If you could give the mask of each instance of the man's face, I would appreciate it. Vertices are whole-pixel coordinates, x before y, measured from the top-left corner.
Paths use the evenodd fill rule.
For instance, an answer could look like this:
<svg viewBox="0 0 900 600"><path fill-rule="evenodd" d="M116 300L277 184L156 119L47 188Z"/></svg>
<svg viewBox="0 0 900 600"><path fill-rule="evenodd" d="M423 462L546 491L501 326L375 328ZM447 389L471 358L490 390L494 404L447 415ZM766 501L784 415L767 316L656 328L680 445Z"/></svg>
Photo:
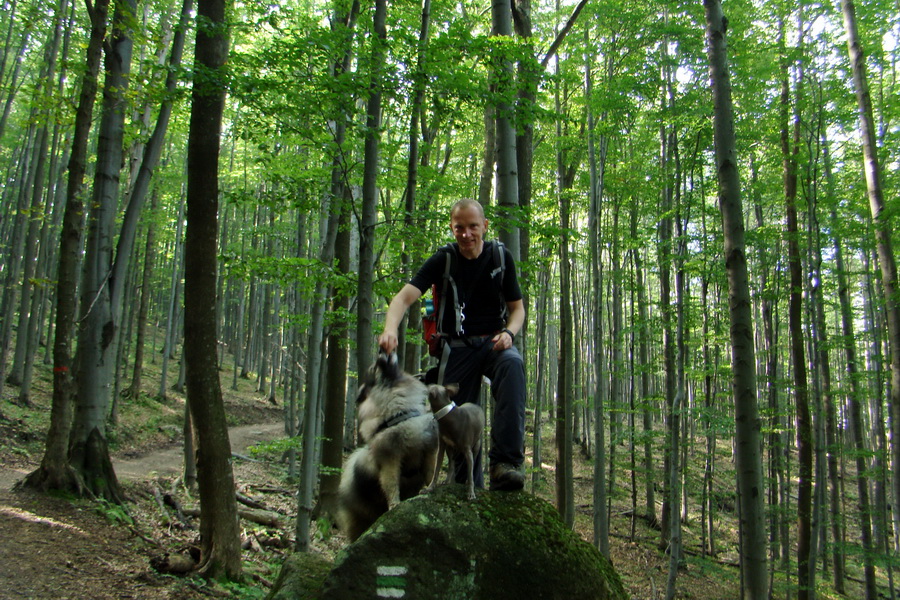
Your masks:
<svg viewBox="0 0 900 600"><path fill-rule="evenodd" d="M463 256L470 258L475 258L480 255L483 245L483 237L488 226L488 222L473 205L457 209L451 216L451 228Z"/></svg>

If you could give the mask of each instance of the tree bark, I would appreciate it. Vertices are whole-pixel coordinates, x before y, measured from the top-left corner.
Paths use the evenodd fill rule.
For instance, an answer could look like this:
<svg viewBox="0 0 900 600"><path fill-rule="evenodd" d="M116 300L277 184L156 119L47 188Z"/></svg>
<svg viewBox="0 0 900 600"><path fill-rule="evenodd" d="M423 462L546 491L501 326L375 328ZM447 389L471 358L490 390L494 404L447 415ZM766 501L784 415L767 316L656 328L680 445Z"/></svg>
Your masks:
<svg viewBox="0 0 900 600"><path fill-rule="evenodd" d="M87 157L87 146L98 85L98 76L102 54L102 43L106 35L109 0L97 0L89 12L91 27L86 53L85 69L82 75L79 99L75 120L71 154L69 161L65 204L57 269L55 330L53 348L53 396L47 441L40 467L26 478L25 485L42 490L66 490L81 494L84 484L79 473L68 464L69 437L72 421L75 383L73 373L72 341L77 311L77 300L79 256L82 247L83 209L82 197Z"/></svg>
<svg viewBox="0 0 900 600"><path fill-rule="evenodd" d="M375 264L375 228L377 216L378 198L379 147L381 122L383 76L387 38L386 29L387 0L375 0L373 23L370 84L367 107L366 130L364 146L364 168L362 186L362 203L359 248L359 266L357 300L357 362L361 365L367 364L374 358L373 316L374 311L372 302Z"/></svg>
<svg viewBox="0 0 900 600"><path fill-rule="evenodd" d="M891 380L891 438L896 441L900 435L900 301L898 297L896 260L892 247L892 222L884 200L873 111L866 70L865 55L858 33L855 6L853 0L842 0L841 5L858 107L859 128L862 145L867 192L875 235L877 253L881 269L882 283L888 327L888 346L890 350ZM890 443L892 460L894 466L892 483L895 511L900 492L900 443ZM874 567L866 563L866 599L876 597L873 573L871 577L869 571ZM863 538L864 547L867 541Z"/></svg>
<svg viewBox="0 0 900 600"><path fill-rule="evenodd" d="M77 353L76 357L78 389L76 410L71 442L70 460L74 468L80 472L89 492L115 502L121 502L123 498L110 460L106 443L106 421L110 400L119 326L113 306L113 289L125 285L125 280L113 280L113 239L118 202L119 180L123 156L124 118L133 44L129 25L135 13L135 0L115 4L112 38L107 43L105 62L106 75L97 154L97 161L84 259Z"/></svg>
<svg viewBox="0 0 900 600"><path fill-rule="evenodd" d="M765 600L768 596L762 472L760 449L760 423L757 404L756 369L752 320L752 307L745 249L742 200L735 146L734 122L730 80L727 64L726 30L727 24L719 0L704 0L707 28L710 77L714 103L714 129L716 170L718 178L718 193L723 222L724 256L728 283L732 360L732 387L735 411L735 441L741 523L740 532L742 591L746 600Z"/></svg>
<svg viewBox="0 0 900 600"><path fill-rule="evenodd" d="M798 544L797 553L798 599L805 600L813 593L814 564L810 564L812 541L812 484L813 440L811 415L809 405L807 368L804 345L802 313L804 284L799 243L799 228L796 204L797 194L797 155L800 139L800 121L798 113L794 115L792 137L789 125L790 99L788 63L784 56L781 77L781 143L783 162L784 190L786 220L785 225L785 234L788 250L788 267L790 283L788 315L796 417L798 456L797 527ZM784 27L782 23L781 37L783 45Z"/></svg>
<svg viewBox="0 0 900 600"><path fill-rule="evenodd" d="M587 119L588 125L587 138L590 182L589 242L590 247L592 300L590 313L594 352L593 361L595 386L593 397L596 455L594 461L594 500L593 521L594 543L603 555L609 557L609 522L607 508L605 417L603 405L605 386L603 335L603 281L601 269L600 235L601 205L606 161L607 137L601 134L599 141L599 159L597 153L595 120L590 101L593 93L592 68L593 54L588 52L585 66L584 87L587 104Z"/></svg>
<svg viewBox="0 0 900 600"><path fill-rule="evenodd" d="M204 75L194 79L188 146L188 169L185 244L185 345L187 398L198 441L197 456L198 487L201 509L205 517L201 521L201 560L197 570L206 577L236 580L241 576L240 534L235 497L229 437L218 371L215 303L210 300L216 296L218 183L220 136L226 86L224 68L229 52L228 27L226 21L226 0L199 0L194 72Z"/></svg>
<svg viewBox="0 0 900 600"><path fill-rule="evenodd" d="M887 333L890 356L891 373L890 378L891 440L900 439L900 299L898 291L896 258L892 246L892 219L885 203L876 136L876 124L873 117L873 111L866 70L865 55L858 33L855 4L852 0L842 0L841 5L858 107L859 128L861 139L867 192L875 235L876 248L881 270L881 275L888 329ZM895 507L900 497L900 443L891 443L893 497ZM870 591L867 583L867 598Z"/></svg>
<svg viewBox="0 0 900 600"><path fill-rule="evenodd" d="M499 210L497 227L500 239L507 247L516 261L520 258L520 251L518 218L519 199L516 132L513 123L513 113L514 107L512 98L515 94L515 74L513 62L504 56L503 50L493 66L493 77L497 99L495 111L497 161L497 202ZM509 38L513 35L512 20L512 0L492 0L492 35Z"/></svg>

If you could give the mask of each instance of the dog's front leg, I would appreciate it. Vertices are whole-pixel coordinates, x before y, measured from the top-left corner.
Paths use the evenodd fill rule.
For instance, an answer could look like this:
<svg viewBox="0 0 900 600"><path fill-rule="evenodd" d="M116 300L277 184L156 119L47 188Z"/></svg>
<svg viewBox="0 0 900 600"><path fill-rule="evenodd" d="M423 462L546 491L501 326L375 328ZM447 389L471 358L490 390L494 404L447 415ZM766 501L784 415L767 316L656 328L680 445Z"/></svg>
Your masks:
<svg viewBox="0 0 900 600"><path fill-rule="evenodd" d="M467 468L467 474L468 496L469 500L475 500L476 498L474 487L474 458L471 448L467 447L464 452Z"/></svg>
<svg viewBox="0 0 900 600"><path fill-rule="evenodd" d="M439 440L438 450L436 455L436 459L433 470L433 474L429 485L424 491L424 493L429 493L433 492L439 479L445 451L445 445L443 440Z"/></svg>
<svg viewBox="0 0 900 600"><path fill-rule="evenodd" d="M399 487L400 477L400 460L391 460L382 465L379 474L379 481L387 501L389 510L395 507L400 501L400 491Z"/></svg>

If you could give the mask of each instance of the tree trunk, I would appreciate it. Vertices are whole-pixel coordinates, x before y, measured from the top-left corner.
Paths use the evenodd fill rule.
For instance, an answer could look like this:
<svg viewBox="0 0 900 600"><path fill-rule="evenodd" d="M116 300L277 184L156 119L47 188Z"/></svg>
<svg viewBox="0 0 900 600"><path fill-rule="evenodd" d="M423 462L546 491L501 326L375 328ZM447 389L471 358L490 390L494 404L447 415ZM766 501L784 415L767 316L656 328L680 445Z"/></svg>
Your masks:
<svg viewBox="0 0 900 600"><path fill-rule="evenodd" d="M324 412L321 470L319 476L319 505L314 518L327 514L333 522L337 512L338 489L340 482L340 471L343 459L344 416L347 399L347 376L349 352L348 334L350 327L348 320L337 317L349 312L351 297L345 292L339 291L331 297L331 309L336 318L331 322L327 343L326 385L323 392ZM335 260L338 273L349 280L352 275L349 200L345 198L341 212L335 243ZM362 365L370 364L373 358L371 349L366 357L359 356Z"/></svg>
<svg viewBox="0 0 900 600"><path fill-rule="evenodd" d="M151 195L150 216L148 223L145 244L144 263L142 271L139 306L136 321L137 331L136 336L134 362L132 370L132 377L128 393L130 397L135 398L140 395L142 388L142 380L144 357L144 348L146 341L147 320L151 298L151 279L155 264L156 252L156 242L155 235L156 227L154 217L158 200L158 191Z"/></svg>
<svg viewBox="0 0 900 600"><path fill-rule="evenodd" d="M378 196L379 147L382 109L381 103L386 46L386 0L375 0L373 23L372 50L370 68L371 78L367 108L366 131L364 147L364 168L362 186L362 203L359 248L359 266L357 300L357 362L361 365L368 364L374 358L373 309L373 292L375 261L375 226L377 218ZM339 413L343 420L343 409Z"/></svg>
<svg viewBox="0 0 900 600"><path fill-rule="evenodd" d="M303 421L301 466L295 546L297 551L305 552L309 550L315 484L318 479L317 467L320 445L317 435L321 421L320 411L321 385L322 380L324 315L329 289L328 284L320 278L317 282L311 309L311 317L306 376L306 404L304 408ZM319 261L323 266L330 267L334 259L338 222L343 206L345 191L345 165L338 155L332 157L331 184L325 211L327 219L320 245ZM355 0L347 13L336 8L334 24L350 33L354 29L359 10L359 2ZM347 39L343 55L332 68L336 77L349 70L353 52L352 40ZM342 148L349 113L343 109L341 116L334 124L334 141L337 148Z"/></svg>
<svg viewBox="0 0 900 600"><path fill-rule="evenodd" d="M229 437L218 371L215 303L210 300L216 296L218 177L221 125L225 99L225 65L229 50L228 28L226 22L226 0L199 0L197 13L199 25L196 38L195 71L208 75L194 80L188 147L187 207L185 239L185 348L187 396L198 442L197 455L199 497L203 516L200 527L201 541L201 560L197 569L206 577L236 580L241 576L240 534L235 497Z"/></svg>
<svg viewBox="0 0 900 600"><path fill-rule="evenodd" d="M793 376L798 452L797 531L798 540L797 553L798 599L805 600L813 593L814 564L810 564L812 540L812 480L813 444L811 415L809 406L807 368L804 345L802 313L804 284L799 243L799 228L796 204L797 194L797 155L800 139L800 116L795 113L792 141L789 131L790 100L788 62L784 57L781 78L781 141L783 161L785 208L786 216L785 233L788 249L788 268L790 277L789 314L790 351Z"/></svg>
<svg viewBox="0 0 900 600"><path fill-rule="evenodd" d="M427 81L426 64L430 36L431 10L431 0L423 0L415 69L413 77L413 95L410 107L410 120L406 186L404 191L405 199L404 205L405 209L403 220L406 231L413 231L420 219L415 216L418 208L418 172L420 157L421 113L423 109ZM412 339L403 344L403 368L408 372L415 372L419 370L421 362L421 341ZM405 274L409 275L413 264L417 262L412 253L412 245L402 240L401 263ZM421 304L417 301L409 309L407 319L407 329L417 330L421 329Z"/></svg>
<svg viewBox="0 0 900 600"><path fill-rule="evenodd" d="M745 250L743 212L735 144L734 122L730 80L727 64L726 31L727 24L719 0L704 0L708 40L708 54L714 105L714 133L716 170L718 178L718 194L723 223L725 265L728 281L730 324L732 355L732 386L735 411L735 446L740 508L740 535L742 592L746 600L765 600L768 595L762 473L760 450L760 420L758 416L755 359L750 291Z"/></svg>
<svg viewBox="0 0 900 600"><path fill-rule="evenodd" d="M116 319L113 303L114 288L125 285L125 280L113 280L113 239L118 202L119 180L123 156L124 116L133 42L128 27L136 9L134 0L116 4L112 37L107 44L105 63L106 75L97 154L97 162L84 259L80 312L81 316L76 359L78 388L76 412L71 441L70 460L83 477L89 492L112 501L121 502L123 498L110 461L106 441L106 421L110 400L119 324Z"/></svg>
<svg viewBox="0 0 900 600"><path fill-rule="evenodd" d="M19 403L26 407L29 403L30 382L25 381L26 363L33 363L35 348L29 346L32 339L31 331L37 327L38 311L33 310L33 296L41 294L34 285L37 276L42 275L37 272L40 232L44 214L44 203L53 205L46 179L46 174L50 135L51 117L46 110L38 110L36 118L39 123L31 172L30 207L26 215L27 224L23 258L24 265L19 303L16 343L13 362L6 380L10 384L20 386ZM40 83L36 88L34 102L39 105L46 105L52 94L52 83L56 75L56 66L61 40L66 1L58 1L54 11L53 26L46 43L39 79Z"/></svg>
<svg viewBox="0 0 900 600"><path fill-rule="evenodd" d="M569 202L567 192L560 191L560 223L562 230L560 248L560 313L558 364L557 381L556 444L557 448L556 467L556 491L557 509L564 523L569 527L573 527L575 518L574 509L573 453L572 427L574 399L573 395L572 350L571 270L569 261L568 242Z"/></svg>
<svg viewBox="0 0 900 600"><path fill-rule="evenodd" d="M594 543L603 555L609 557L609 526L607 503L605 419L603 406L605 377L604 368L605 360L603 344L603 279L601 273L600 235L601 205L606 161L607 139L605 135L600 135L598 160L595 140L596 132L594 117L590 102L592 95L592 53L588 52L584 78L585 97L589 99L587 107L588 135L587 139L588 149L590 182L589 193L590 202L589 223L589 245L590 249L592 301L590 314L594 353L593 359L595 386L593 397L596 455L594 461L594 496L593 523ZM604 120L605 114L600 118Z"/></svg>
<svg viewBox="0 0 900 600"><path fill-rule="evenodd" d="M71 431L75 382L72 371L71 342L76 320L79 258L82 246L83 210L82 192L84 187L87 147L98 83L98 76L102 52L102 43L106 34L109 0L98 0L89 12L91 29L86 52L87 56L76 113L63 219L57 268L55 336L53 346L53 398L46 448L40 467L26 478L25 485L42 490L65 490L81 493L84 484L78 472L70 467L68 460L69 435Z"/></svg>
<svg viewBox="0 0 900 600"><path fill-rule="evenodd" d="M515 76L513 61L501 55L497 64L492 65L495 91L499 99L495 105L496 142L497 152L497 180L498 228L499 238L507 247L516 261L520 258L519 228L517 224L519 217L518 211L519 205L518 174L515 125L513 123L513 103L505 98L514 96ZM513 33L512 22L512 0L492 0L492 35L510 39Z"/></svg>
<svg viewBox="0 0 900 600"><path fill-rule="evenodd" d="M891 377L890 381L891 431L891 453L893 466L892 480L895 515L900 496L900 444L895 441L900 439L900 299L898 291L896 258L892 248L892 221L884 200L881 169L878 158L875 124L866 71L865 55L858 35L855 5L852 0L842 0L841 4L858 107L859 127L862 144L865 176L869 203L875 235L876 248L881 270L888 334L888 346L890 350ZM867 598L870 590L867 583Z"/></svg>
<svg viewBox="0 0 900 600"><path fill-rule="evenodd" d="M557 509L563 521L569 527L573 527L575 518L573 459L573 411L574 407L573 340L572 295L571 266L569 252L569 234L571 203L562 148L558 146L556 152L556 172L560 227L560 278L559 339L557 382L556 437L557 452L556 467L556 491ZM562 115L559 82L555 87L555 101L558 115ZM561 143L562 137L561 116L556 119L557 144Z"/></svg>

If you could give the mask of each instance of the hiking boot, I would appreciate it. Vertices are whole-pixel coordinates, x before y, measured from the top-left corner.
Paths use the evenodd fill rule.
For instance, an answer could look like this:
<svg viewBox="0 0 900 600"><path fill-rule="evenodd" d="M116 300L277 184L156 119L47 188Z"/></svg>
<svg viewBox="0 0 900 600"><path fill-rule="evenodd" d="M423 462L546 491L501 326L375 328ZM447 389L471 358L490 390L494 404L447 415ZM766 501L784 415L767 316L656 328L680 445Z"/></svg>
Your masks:
<svg viewBox="0 0 900 600"><path fill-rule="evenodd" d="M490 467L490 490L495 491L517 491L522 489L524 485L524 474L514 465L507 463L496 463Z"/></svg>

